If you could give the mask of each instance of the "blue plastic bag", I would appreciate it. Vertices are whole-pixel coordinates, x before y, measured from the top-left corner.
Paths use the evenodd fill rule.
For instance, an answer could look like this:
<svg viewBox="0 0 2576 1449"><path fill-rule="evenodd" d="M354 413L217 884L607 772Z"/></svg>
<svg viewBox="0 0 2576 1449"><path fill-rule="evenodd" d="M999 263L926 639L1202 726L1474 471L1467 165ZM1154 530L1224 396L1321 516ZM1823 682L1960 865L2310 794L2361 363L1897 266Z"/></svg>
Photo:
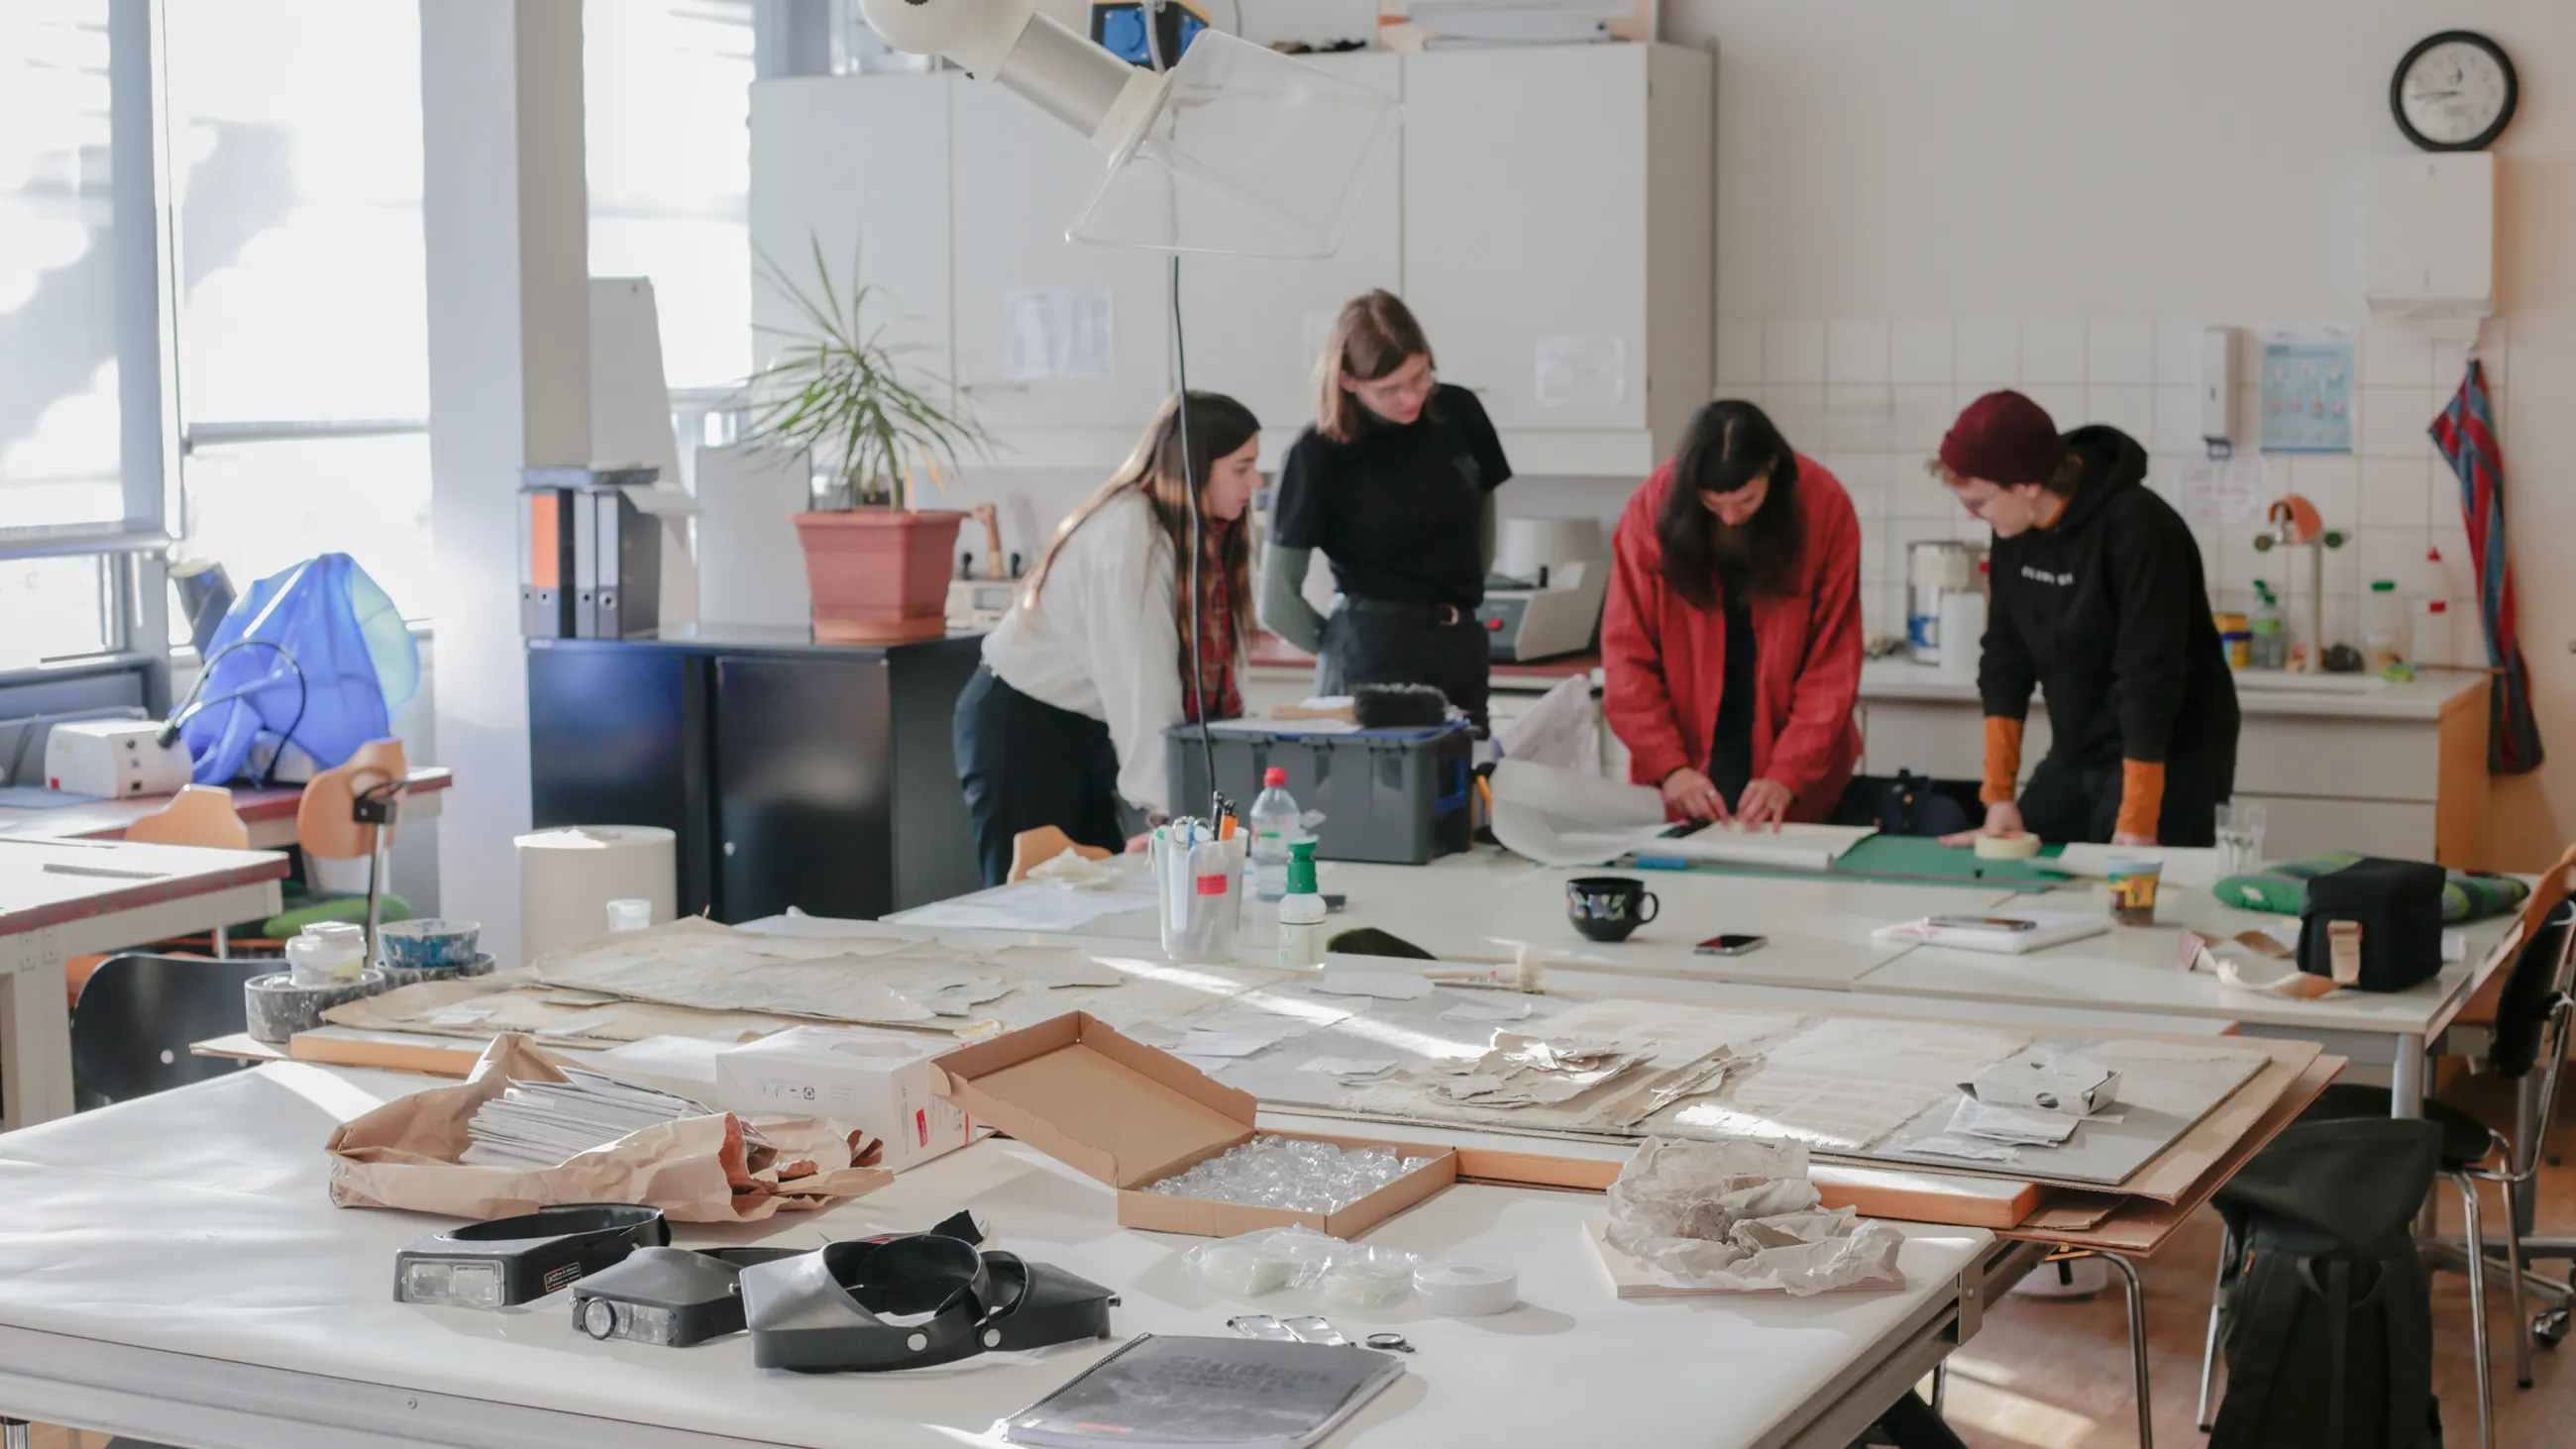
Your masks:
<svg viewBox="0 0 2576 1449"><path fill-rule="evenodd" d="M239 775L263 731L295 745L325 769L341 764L368 741L391 736L391 719L413 699L420 679L417 647L390 597L346 554L331 552L256 583L226 616L207 648L208 675L198 691L199 708L183 722L182 734L194 760L193 779L200 784L225 784ZM244 639L266 642L235 649Z"/></svg>

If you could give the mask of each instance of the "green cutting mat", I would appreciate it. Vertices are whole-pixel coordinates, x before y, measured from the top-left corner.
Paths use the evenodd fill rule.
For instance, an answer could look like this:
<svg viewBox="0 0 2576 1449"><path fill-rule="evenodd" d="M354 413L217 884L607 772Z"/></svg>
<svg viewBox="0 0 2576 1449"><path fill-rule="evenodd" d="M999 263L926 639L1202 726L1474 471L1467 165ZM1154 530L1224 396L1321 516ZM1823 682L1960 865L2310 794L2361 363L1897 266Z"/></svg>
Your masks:
<svg viewBox="0 0 2576 1449"><path fill-rule="evenodd" d="M2045 892L2066 883L2068 875L2033 861L2002 861L1978 859L1972 847L1944 847L1936 838L1881 835L1867 836L1841 855L1824 875L1833 878L1880 882L1985 886L2026 893ZM1753 876L1814 879L1820 874L1814 871L1694 860L1692 869ZM2041 862L2060 853L2061 847L2053 845L2042 848Z"/></svg>

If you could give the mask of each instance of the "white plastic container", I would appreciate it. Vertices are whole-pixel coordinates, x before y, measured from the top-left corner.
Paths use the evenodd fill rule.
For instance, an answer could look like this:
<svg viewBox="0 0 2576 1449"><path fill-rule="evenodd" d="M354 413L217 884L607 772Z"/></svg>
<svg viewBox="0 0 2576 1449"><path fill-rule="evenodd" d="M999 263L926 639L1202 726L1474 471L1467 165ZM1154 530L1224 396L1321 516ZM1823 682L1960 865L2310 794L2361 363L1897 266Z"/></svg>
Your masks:
<svg viewBox="0 0 2576 1449"><path fill-rule="evenodd" d="M2363 648L2366 669L2373 673L2404 662L2411 640L2411 625L2407 600L2399 594L2394 580L2372 581L2364 607Z"/></svg>
<svg viewBox="0 0 2576 1449"><path fill-rule="evenodd" d="M310 925L287 943L286 952L295 987L325 986L358 980L365 970L367 949L364 929L356 924L329 922Z"/></svg>

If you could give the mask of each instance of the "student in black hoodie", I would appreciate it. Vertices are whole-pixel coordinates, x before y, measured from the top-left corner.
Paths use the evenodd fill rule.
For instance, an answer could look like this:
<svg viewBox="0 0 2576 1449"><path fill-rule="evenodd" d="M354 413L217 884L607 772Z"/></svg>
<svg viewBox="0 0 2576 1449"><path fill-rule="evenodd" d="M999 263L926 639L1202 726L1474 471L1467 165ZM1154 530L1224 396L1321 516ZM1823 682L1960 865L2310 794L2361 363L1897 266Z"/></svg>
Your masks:
<svg viewBox="0 0 2576 1449"><path fill-rule="evenodd" d="M2026 396L2006 390L1982 397L1965 410L1944 440L1933 470L1970 513L1992 526L1991 609L1978 672L1985 727L1985 827L1965 835L2035 833L2048 841L2205 847L2214 843L2214 807L2231 795L2239 714L2195 539L2174 508L2142 484L2147 460L2141 445L2120 430L2096 424L2061 436L2046 412ZM2045 691L2053 745L2016 799L2023 729L2034 685Z"/></svg>

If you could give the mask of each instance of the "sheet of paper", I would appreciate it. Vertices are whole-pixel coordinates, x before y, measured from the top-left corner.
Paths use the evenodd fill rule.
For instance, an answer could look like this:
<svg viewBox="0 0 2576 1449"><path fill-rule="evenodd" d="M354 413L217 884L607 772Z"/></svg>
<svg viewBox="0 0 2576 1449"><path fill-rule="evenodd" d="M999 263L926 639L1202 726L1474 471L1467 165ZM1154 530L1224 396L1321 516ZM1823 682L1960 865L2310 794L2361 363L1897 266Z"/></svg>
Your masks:
<svg viewBox="0 0 2576 1449"><path fill-rule="evenodd" d="M1981 1102L1976 1097L1963 1095L1947 1129L1950 1134L2017 1144L2057 1146L2070 1138L2084 1119L2064 1115L2032 1112Z"/></svg>
<svg viewBox="0 0 2576 1449"><path fill-rule="evenodd" d="M905 914L900 923L909 926L945 929L991 929L1071 932L1105 918L1153 909L1156 899L1146 893L1109 890L1068 890L1052 886L1022 884L975 897L936 903Z"/></svg>
<svg viewBox="0 0 2576 1449"><path fill-rule="evenodd" d="M1543 407L1590 406L1597 407L1616 406L1624 400L1626 385L1624 337L1576 336L1541 338L1535 348L1535 396Z"/></svg>
<svg viewBox="0 0 2576 1449"><path fill-rule="evenodd" d="M2017 1148L2003 1143L1945 1134L1921 1138L1905 1145L1909 1153L1988 1163L2010 1163L2019 1161L2020 1154Z"/></svg>
<svg viewBox="0 0 2576 1449"><path fill-rule="evenodd" d="M1317 1057L1305 1062L1300 1069L1350 1080L1380 1076L1393 1070L1398 1063L1392 1058Z"/></svg>
<svg viewBox="0 0 2576 1449"><path fill-rule="evenodd" d="M1711 824L1689 834L1655 841L1637 848L1641 852L1692 860L1822 871L1861 840L1877 833L1874 827L1800 823L1749 829L1730 824Z"/></svg>
<svg viewBox="0 0 2576 1449"><path fill-rule="evenodd" d="M1337 968L1328 970L1312 989L1326 993L1394 1000L1412 1000L1428 995L1435 984L1423 977L1409 973L1372 971Z"/></svg>
<svg viewBox="0 0 2576 1449"><path fill-rule="evenodd" d="M1499 763L1491 779L1494 795L1493 825L1498 839L1510 850L1541 864L1560 866L1600 864L1657 839L1665 827L1663 803L1659 791L1577 771L1506 759Z"/></svg>
<svg viewBox="0 0 2576 1449"><path fill-rule="evenodd" d="M618 1013L610 1010L594 1010L556 1019L545 1026L537 1035L543 1037L576 1035L618 1021Z"/></svg>
<svg viewBox="0 0 2576 1449"><path fill-rule="evenodd" d="M2108 933L2112 924L2099 912L2036 911L2012 906L1996 908L1996 916L2031 921L2031 929L2022 931L1987 930L1937 925L1928 917L1878 928L1871 933L1874 939L1917 942L1951 948L1998 954L2019 955Z"/></svg>
<svg viewBox="0 0 2576 1449"><path fill-rule="evenodd" d="M1106 290L1024 289L1005 294L1006 341L1005 370L1011 380L1024 382L1068 378L1107 378L1114 372L1114 293Z"/></svg>

